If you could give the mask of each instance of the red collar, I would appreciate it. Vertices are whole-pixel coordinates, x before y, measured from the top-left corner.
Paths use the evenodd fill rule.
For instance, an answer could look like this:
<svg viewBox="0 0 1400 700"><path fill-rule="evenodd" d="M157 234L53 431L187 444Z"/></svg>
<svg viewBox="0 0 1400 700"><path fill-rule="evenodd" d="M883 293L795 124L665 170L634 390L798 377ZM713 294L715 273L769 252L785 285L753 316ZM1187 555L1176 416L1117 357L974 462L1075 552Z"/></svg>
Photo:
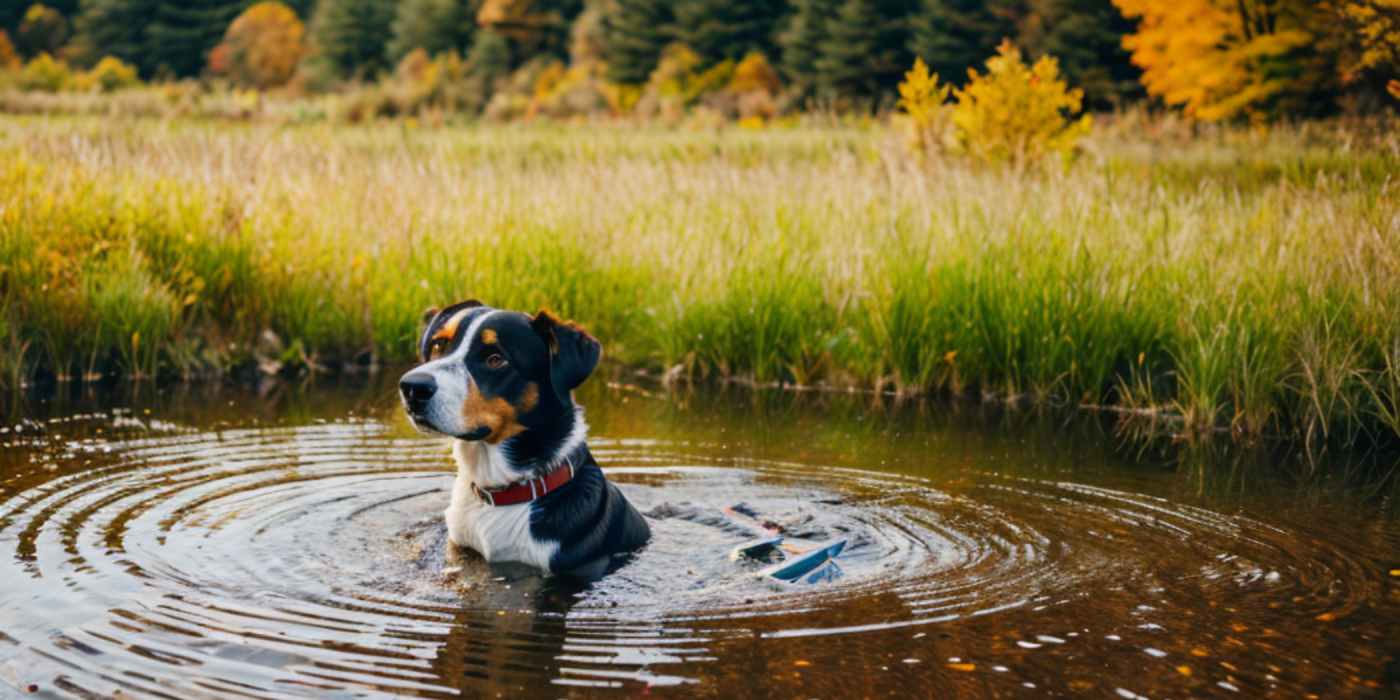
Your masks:
<svg viewBox="0 0 1400 700"><path fill-rule="evenodd" d="M566 458L564 465L545 476L519 482L507 487L496 489L484 489L473 483L472 489L478 499L484 504L491 506L505 506L529 502L558 489L574 477L575 469L570 460Z"/></svg>

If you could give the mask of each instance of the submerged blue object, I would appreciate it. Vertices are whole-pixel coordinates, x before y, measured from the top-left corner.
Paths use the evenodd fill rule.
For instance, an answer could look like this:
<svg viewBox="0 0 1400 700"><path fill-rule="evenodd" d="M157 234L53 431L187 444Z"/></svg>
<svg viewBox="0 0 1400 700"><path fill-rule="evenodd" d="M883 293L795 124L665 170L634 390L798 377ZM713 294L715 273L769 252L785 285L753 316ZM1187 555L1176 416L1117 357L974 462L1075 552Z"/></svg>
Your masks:
<svg viewBox="0 0 1400 700"><path fill-rule="evenodd" d="M846 541L842 540L834 544L816 549L798 556L789 561L765 571L764 575L783 581L794 582L817 569L839 555L846 545ZM839 576L839 566L835 572Z"/></svg>
<svg viewBox="0 0 1400 700"><path fill-rule="evenodd" d="M801 579L803 583L810 584L833 581L840 577L843 573L842 569L834 560L828 559L825 563L819 566Z"/></svg>

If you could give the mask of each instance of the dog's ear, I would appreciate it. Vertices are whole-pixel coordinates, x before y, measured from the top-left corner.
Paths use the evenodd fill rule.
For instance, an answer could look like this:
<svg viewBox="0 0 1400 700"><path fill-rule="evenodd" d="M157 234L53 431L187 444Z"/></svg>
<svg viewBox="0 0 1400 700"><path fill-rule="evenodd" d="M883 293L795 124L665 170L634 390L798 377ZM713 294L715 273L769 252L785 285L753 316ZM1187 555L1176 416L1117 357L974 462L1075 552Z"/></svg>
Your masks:
<svg viewBox="0 0 1400 700"><path fill-rule="evenodd" d="M421 317L420 326L420 332L428 327L434 318L439 312L439 308L436 306L431 306L424 311Z"/></svg>
<svg viewBox="0 0 1400 700"><path fill-rule="evenodd" d="M565 405L572 404L571 393L589 377L596 367L601 357L601 344L581 327L570 321L561 321L546 309L542 310L531 319L531 327L546 345L550 354L551 382L556 393Z"/></svg>

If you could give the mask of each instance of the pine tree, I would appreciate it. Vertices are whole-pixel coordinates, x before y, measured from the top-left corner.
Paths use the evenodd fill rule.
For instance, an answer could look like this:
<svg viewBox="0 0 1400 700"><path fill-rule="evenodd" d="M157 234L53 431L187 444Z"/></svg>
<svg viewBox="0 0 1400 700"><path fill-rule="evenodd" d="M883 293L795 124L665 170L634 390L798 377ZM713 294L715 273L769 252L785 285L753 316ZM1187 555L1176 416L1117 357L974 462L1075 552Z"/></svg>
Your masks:
<svg viewBox="0 0 1400 700"><path fill-rule="evenodd" d="M837 9L827 28L825 37L817 43L819 53L814 63L819 91L838 98L880 98L892 93L902 73L913 61L907 49L907 19L910 3L903 0L846 0Z"/></svg>
<svg viewBox="0 0 1400 700"><path fill-rule="evenodd" d="M146 28L158 9L159 0L83 0L74 19L75 33L70 45L73 57L80 65L91 66L107 55L137 66L143 76L149 78L153 74L154 64L148 61L150 57L146 49Z"/></svg>
<svg viewBox="0 0 1400 700"><path fill-rule="evenodd" d="M968 78L968 69L977 67L996 53L996 49L1003 39L1017 37L1016 25L1007 12L997 13L987 0L921 0L920 6L910 19L909 48L913 54L923 59L933 73L938 74L943 81L956 85L964 85Z"/></svg>
<svg viewBox="0 0 1400 700"><path fill-rule="evenodd" d="M754 51L767 55L775 55L775 31L785 8L780 0L681 0L674 5L677 39L688 46L703 59L702 66L706 67L725 60L739 60Z"/></svg>
<svg viewBox="0 0 1400 700"><path fill-rule="evenodd" d="M606 43L606 56L608 63L608 77L611 81L622 84L638 85L646 82L651 72L657 65L666 46L676 40L675 17L669 0L616 0L616 7L603 20L603 33Z"/></svg>
<svg viewBox="0 0 1400 700"><path fill-rule="evenodd" d="M144 36L145 54L143 58L148 74L167 74L177 77L188 77L198 75L206 65L208 53L219 43L228 27L236 16L251 3L246 0L183 0L179 2L159 2Z"/></svg>
<svg viewBox="0 0 1400 700"><path fill-rule="evenodd" d="M321 52L318 58L339 77L366 77L386 67L385 47L391 36L395 5L394 0L319 0L312 17L311 26L312 44Z"/></svg>
<svg viewBox="0 0 1400 700"><path fill-rule="evenodd" d="M1122 16L1113 6L1111 0L1065 0L1057 3L1045 21L1046 29L1042 41L1023 46L1033 56L1049 55L1056 57L1069 84L1083 90L1085 106L1093 111L1119 108L1128 102L1146 96L1140 82L1142 71L1131 63L1131 55L1122 45L1122 38L1136 30L1136 24Z"/></svg>
<svg viewBox="0 0 1400 700"><path fill-rule="evenodd" d="M299 19L306 22L313 12L317 3L316 0L280 0L286 5L295 12Z"/></svg>
<svg viewBox="0 0 1400 700"><path fill-rule="evenodd" d="M476 33L467 57L470 72L472 76L488 86L496 80L509 74L512 67L512 58L508 39L503 35L493 30L485 29Z"/></svg>
<svg viewBox="0 0 1400 700"><path fill-rule="evenodd" d="M780 68L790 84L800 96L810 96L816 92L817 84L816 60L821 56L820 43L826 39L828 23L837 8L836 0L794 0L792 10L778 39L781 50Z"/></svg>
<svg viewBox="0 0 1400 700"><path fill-rule="evenodd" d="M393 25L393 36L387 48L389 60L396 63L413 48L422 48L432 56L448 51L462 51L468 47L476 27L476 17L481 5L480 0L402 0L398 7Z"/></svg>

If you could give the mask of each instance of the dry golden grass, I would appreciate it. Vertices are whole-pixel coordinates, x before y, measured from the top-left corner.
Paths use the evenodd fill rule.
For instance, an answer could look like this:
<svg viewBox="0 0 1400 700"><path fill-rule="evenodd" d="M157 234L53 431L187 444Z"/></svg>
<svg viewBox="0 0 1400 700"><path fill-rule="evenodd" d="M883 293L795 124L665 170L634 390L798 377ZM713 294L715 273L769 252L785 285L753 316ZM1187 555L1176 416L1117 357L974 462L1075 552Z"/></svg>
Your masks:
<svg viewBox="0 0 1400 700"><path fill-rule="evenodd" d="M370 347L391 361L409 359L421 309L473 295L503 309L549 306L590 326L617 360L648 367L776 381L876 384L911 391L979 389L1005 395L1035 394L1067 401L1179 408L1193 426L1320 435L1339 429L1394 433L1400 353L1400 206L1391 177L1400 161L1400 143L1384 125L1305 126L1264 135L1229 131L1194 133L1172 123L1130 118L1098 130L1074 169L1022 176L949 162L921 163L907 155L898 136L882 126L678 132L631 125L594 127L528 126L431 130L390 123L363 127L250 125L176 121L0 117L0 316L9 377L23 377L39 369L65 376L114 366L136 373L209 371L239 361L262 330L271 329L326 361Z"/></svg>

